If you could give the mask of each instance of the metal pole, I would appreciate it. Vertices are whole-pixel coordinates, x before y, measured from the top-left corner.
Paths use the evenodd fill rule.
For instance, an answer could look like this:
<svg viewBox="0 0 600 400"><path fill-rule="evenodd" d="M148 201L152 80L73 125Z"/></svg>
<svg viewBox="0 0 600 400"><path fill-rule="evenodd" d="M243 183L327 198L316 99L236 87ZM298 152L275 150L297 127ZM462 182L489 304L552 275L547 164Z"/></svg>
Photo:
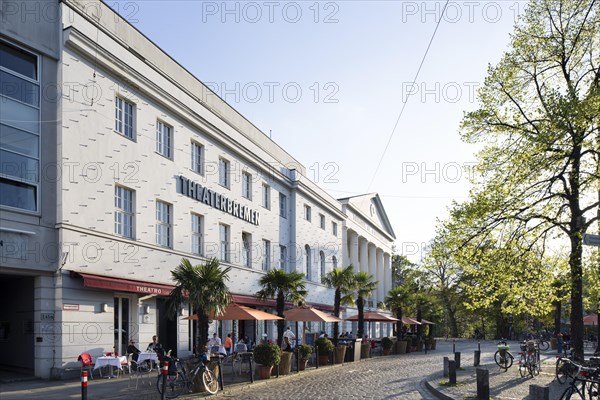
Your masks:
<svg viewBox="0 0 600 400"><path fill-rule="evenodd" d="M81 399L83 400L87 400L87 396L88 378L88 372L86 371L82 371L81 378Z"/></svg>
<svg viewBox="0 0 600 400"><path fill-rule="evenodd" d="M162 369L162 387L161 400L165 400L166 396L166 390L167 386L166 383L167 379L168 369L169 362L165 360Z"/></svg>

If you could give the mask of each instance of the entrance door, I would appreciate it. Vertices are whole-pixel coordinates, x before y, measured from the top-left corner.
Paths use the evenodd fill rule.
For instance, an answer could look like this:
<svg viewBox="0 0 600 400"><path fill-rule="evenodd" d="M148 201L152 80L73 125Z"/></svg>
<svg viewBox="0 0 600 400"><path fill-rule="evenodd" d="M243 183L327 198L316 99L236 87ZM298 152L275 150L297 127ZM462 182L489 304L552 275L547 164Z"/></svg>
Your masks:
<svg viewBox="0 0 600 400"><path fill-rule="evenodd" d="M166 304L166 300L162 298L158 298L156 301L157 307L157 332L159 336L159 340L166 352L171 349L173 357L177 355L178 346L177 317L171 317L168 313Z"/></svg>
<svg viewBox="0 0 600 400"><path fill-rule="evenodd" d="M131 302L129 297L114 297L114 335L115 351L119 353L119 355L125 355L129 340L130 340L130 329L132 325L130 320L131 314Z"/></svg>

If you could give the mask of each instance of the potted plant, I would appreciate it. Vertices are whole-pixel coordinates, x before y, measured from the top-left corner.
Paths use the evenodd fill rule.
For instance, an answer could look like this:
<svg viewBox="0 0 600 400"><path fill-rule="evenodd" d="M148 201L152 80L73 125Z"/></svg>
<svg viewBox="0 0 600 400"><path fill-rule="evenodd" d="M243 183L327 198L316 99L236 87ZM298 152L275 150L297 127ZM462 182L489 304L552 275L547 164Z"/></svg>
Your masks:
<svg viewBox="0 0 600 400"><path fill-rule="evenodd" d="M270 344L266 343L264 344L260 344L255 347L253 353L255 362L261 365L257 365L257 369L260 379L268 379L270 376L272 368L280 362L281 355L279 346L275 344Z"/></svg>
<svg viewBox="0 0 600 400"><path fill-rule="evenodd" d="M393 341L391 338L387 337L383 337L381 341L382 346L384 355L389 355L391 351L391 349L393 345Z"/></svg>
<svg viewBox="0 0 600 400"><path fill-rule="evenodd" d="M327 365L329 360L329 353L334 350L334 346L331 340L325 337L321 337L323 338L319 338L315 341L315 345L317 348L319 356L319 365Z"/></svg>
<svg viewBox="0 0 600 400"><path fill-rule="evenodd" d="M305 369L309 358L313 351L313 350L312 346L305 344L301 344L303 345L298 346L298 351L299 355L300 363L299 369L301 370Z"/></svg>

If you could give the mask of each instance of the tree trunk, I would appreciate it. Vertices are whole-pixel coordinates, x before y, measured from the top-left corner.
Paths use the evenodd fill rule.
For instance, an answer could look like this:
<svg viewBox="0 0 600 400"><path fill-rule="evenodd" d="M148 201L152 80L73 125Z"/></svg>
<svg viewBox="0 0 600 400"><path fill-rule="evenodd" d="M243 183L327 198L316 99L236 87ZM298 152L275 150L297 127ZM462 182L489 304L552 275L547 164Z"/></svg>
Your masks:
<svg viewBox="0 0 600 400"><path fill-rule="evenodd" d="M402 340L404 336L403 331L403 324L402 322L403 312L402 308L398 308L396 312L396 317L398 320L396 323L396 331L397 329L396 336L398 340L398 341Z"/></svg>
<svg viewBox="0 0 600 400"><path fill-rule="evenodd" d="M199 339L198 348L200 352L204 351L204 347L207 346L209 339L209 323L208 316L200 311L197 315L198 317L198 333Z"/></svg>
<svg viewBox="0 0 600 400"><path fill-rule="evenodd" d="M453 310L449 305L447 308L448 312L449 324L450 322L451 337L456 338L459 336L458 331L458 325L457 323L455 310Z"/></svg>
<svg viewBox="0 0 600 400"><path fill-rule="evenodd" d="M341 293L339 288L336 288L335 292L334 301L334 315L339 318L340 313ZM333 329L333 342L335 346L337 346L339 335L339 323L335 321Z"/></svg>
<svg viewBox="0 0 600 400"><path fill-rule="evenodd" d="M417 336L418 340L421 340L423 336L423 325L421 324L422 325L417 325ZM417 312L416 317L417 321L421 322L422 318L422 311L420 306L418 307L417 308Z"/></svg>
<svg viewBox="0 0 600 400"><path fill-rule="evenodd" d="M360 297L358 297L356 303L358 311L358 329L357 338L363 338L364 336L364 299Z"/></svg>
<svg viewBox="0 0 600 400"><path fill-rule="evenodd" d="M560 300L555 301L554 322L554 333L555 335L561 332L561 322L562 308L562 304ZM563 295L559 293L559 299Z"/></svg>
<svg viewBox="0 0 600 400"><path fill-rule="evenodd" d="M277 295L277 302L276 306L277 310L277 315L284 318L285 302L285 297L283 291L279 291ZM280 320L277 320L277 339L276 343L283 347L283 336L285 325L285 320L284 319Z"/></svg>
<svg viewBox="0 0 600 400"><path fill-rule="evenodd" d="M578 361L583 361L583 309L582 298L583 294L582 273L582 247L581 232L577 232L571 235L571 253L569 261L571 272L571 313L570 317L571 329L570 334L572 347L574 351L574 358Z"/></svg>

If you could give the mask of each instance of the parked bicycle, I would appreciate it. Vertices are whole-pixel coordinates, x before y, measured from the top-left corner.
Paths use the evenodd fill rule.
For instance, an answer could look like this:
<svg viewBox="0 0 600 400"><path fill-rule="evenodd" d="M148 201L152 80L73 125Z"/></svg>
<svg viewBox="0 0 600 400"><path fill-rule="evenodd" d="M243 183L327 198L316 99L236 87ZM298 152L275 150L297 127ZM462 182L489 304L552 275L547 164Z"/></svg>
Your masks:
<svg viewBox="0 0 600 400"><path fill-rule="evenodd" d="M571 380L576 372L576 368L571 362L573 358L573 351L568 351L566 350L561 354L555 357L557 357L555 369L556 380L561 384L564 384L571 377Z"/></svg>
<svg viewBox="0 0 600 400"><path fill-rule="evenodd" d="M202 383L205 389L209 394L214 394L218 391L219 385L217 377L211 370L207 368L208 358L205 353L203 354L198 362L190 371L186 371L185 365L178 358L169 358L169 373L167 376L165 387L165 397L171 399L175 398L181 395L191 393L196 375L201 374ZM163 382L163 378L160 374L157 381L157 387L158 391L162 396ZM173 362L174 367L171 366Z"/></svg>
<svg viewBox="0 0 600 400"><path fill-rule="evenodd" d="M567 359L565 359L564 362L571 365L575 371L575 372L570 384L561 395L560 400L569 400L573 398L594 400L598 400L600 380L600 368L596 367L588 367Z"/></svg>
<svg viewBox="0 0 600 400"><path fill-rule="evenodd" d="M521 377L525 377L527 374L533 378L535 375L539 375L541 367L540 358L540 354L537 342L531 340L525 342L521 344L521 352L519 352L520 359L519 362L519 370Z"/></svg>
<svg viewBox="0 0 600 400"><path fill-rule="evenodd" d="M507 342L506 339L502 339L498 344L498 349L494 355L494 359L497 365L501 368L506 370L512 366L514 358L510 351L509 352L510 347Z"/></svg>

